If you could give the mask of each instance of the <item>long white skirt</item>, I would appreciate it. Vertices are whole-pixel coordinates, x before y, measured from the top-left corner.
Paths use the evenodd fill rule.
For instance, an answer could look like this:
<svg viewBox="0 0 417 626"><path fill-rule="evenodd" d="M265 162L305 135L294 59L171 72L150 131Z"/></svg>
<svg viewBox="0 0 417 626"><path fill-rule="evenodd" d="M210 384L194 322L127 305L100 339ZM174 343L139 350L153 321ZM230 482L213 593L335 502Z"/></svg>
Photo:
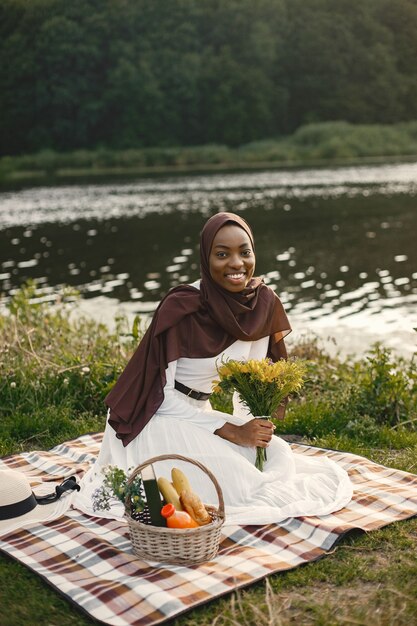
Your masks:
<svg viewBox="0 0 417 626"><path fill-rule="evenodd" d="M116 465L127 471L153 457L165 454L177 454L197 460L210 469L217 479L224 497L227 524L259 524L278 523L289 517L326 515L343 508L352 498L352 484L345 470L327 457L310 458L294 453L288 443L275 435L267 449L267 460L262 473L255 466L256 449L234 444L191 422L156 414L134 441L125 447L116 437L113 429L107 424L101 449L97 462L86 475L81 484L81 492L74 497L73 506L87 513L104 517L119 518L123 517L123 505L115 500L110 511L93 511L92 494L102 485L103 469L109 465ZM154 468L157 476L169 478L172 467L180 467L189 478L193 489L206 504L217 504L217 492L210 478L196 466L176 460L155 462ZM239 423L240 418L233 416L233 423ZM198 401L186 399L192 405Z"/></svg>

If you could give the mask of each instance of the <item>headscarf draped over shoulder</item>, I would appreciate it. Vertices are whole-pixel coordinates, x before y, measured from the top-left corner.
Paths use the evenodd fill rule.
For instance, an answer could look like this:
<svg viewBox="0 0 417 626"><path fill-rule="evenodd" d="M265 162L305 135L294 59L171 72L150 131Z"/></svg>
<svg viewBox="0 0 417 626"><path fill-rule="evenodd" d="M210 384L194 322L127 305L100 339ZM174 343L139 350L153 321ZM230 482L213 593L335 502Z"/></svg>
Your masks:
<svg viewBox="0 0 417 626"><path fill-rule="evenodd" d="M287 357L283 337L290 332L291 328L281 302L274 292L264 284L261 278L253 277L243 292L235 293L225 290L210 277L209 258L214 237L220 228L229 223L237 225L247 232L253 245L253 234L247 222L242 218L231 213L219 213L209 219L202 230L200 242L201 283L199 289L189 285L181 285L169 291L156 310L151 323L134 354L106 399L106 403L110 410L109 422L125 446L137 436L163 403L166 378L165 371L169 363L182 357L193 358L205 358L217 356L237 340L251 341L270 336L268 356L274 360Z"/></svg>

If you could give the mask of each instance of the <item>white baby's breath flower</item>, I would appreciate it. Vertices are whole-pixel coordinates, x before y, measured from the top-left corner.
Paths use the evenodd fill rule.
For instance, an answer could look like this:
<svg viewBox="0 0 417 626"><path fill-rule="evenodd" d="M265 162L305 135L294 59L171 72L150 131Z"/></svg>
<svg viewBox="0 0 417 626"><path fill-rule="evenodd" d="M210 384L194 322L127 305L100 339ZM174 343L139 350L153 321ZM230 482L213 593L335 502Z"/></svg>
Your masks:
<svg viewBox="0 0 417 626"><path fill-rule="evenodd" d="M10 384L11 389L12 388L16 388L16 382L12 381Z"/></svg>

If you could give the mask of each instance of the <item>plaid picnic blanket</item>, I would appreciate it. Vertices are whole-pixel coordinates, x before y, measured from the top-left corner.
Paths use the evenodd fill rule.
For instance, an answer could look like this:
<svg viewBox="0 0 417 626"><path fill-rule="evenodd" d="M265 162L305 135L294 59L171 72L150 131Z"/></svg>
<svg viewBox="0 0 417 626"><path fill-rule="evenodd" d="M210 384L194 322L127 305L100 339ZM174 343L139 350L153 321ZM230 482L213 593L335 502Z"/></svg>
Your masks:
<svg viewBox="0 0 417 626"><path fill-rule="evenodd" d="M142 562L132 554L126 523L87 516L74 510L55 520L14 531L0 538L0 549L27 566L95 619L113 626L153 625L175 617L201 604L258 580L272 573L287 570L321 557L346 533L353 529L372 530L417 514L417 476L379 465L357 455L294 444L294 453L313 456L326 454L349 472L355 491L353 500L347 507L336 513L320 517L290 518L277 525L255 526L229 526L223 529L223 538L218 556L211 562L189 567ZM27 473L32 484L35 479L57 481L74 474L81 477L96 457L102 434L84 436L58 446L47 452L33 452L10 456L0 460L0 468L12 468Z"/></svg>

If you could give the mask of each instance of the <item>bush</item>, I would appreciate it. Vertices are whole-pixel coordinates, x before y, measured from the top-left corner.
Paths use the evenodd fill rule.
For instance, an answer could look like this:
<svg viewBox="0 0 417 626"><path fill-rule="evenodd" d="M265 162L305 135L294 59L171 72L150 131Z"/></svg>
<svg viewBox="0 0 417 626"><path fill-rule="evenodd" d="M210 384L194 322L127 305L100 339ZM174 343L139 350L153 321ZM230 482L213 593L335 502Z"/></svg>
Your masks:
<svg viewBox="0 0 417 626"><path fill-rule="evenodd" d="M356 383L351 387L348 402L354 411L361 415L369 415L377 424L394 426L403 423L408 423L413 427L417 427L417 371L414 359L408 364L402 359L394 359L391 352L377 343L363 362L357 363L355 367Z"/></svg>
<svg viewBox="0 0 417 626"><path fill-rule="evenodd" d="M29 284L16 293L8 305L9 314L0 317L0 405L8 416L12 415L23 423L25 416L39 415L48 407L69 410L74 417L85 412L99 415L105 413L104 399L123 369L131 353L136 346L138 337L128 332L126 322L123 318L118 320L116 331L112 333L107 327L92 320L77 317L73 320L68 308L59 303L54 307L37 301L35 285ZM62 300L74 299L74 293L66 292Z"/></svg>
<svg viewBox="0 0 417 626"><path fill-rule="evenodd" d="M302 392L298 398L289 403L285 420L277 423L277 432L296 434L313 439L331 434L347 436L362 443L387 445L389 434L395 429L417 433L417 404L416 367L414 359L408 362L402 358L395 358L390 351L378 344L374 344L366 358L355 362L348 361L344 362L330 358L318 349L314 341L309 345L300 345L291 354L309 358L309 378Z"/></svg>
<svg viewBox="0 0 417 626"><path fill-rule="evenodd" d="M291 135L255 141L236 148L214 144L192 146L140 147L116 150L105 146L68 152L58 153L51 150L44 150L34 154L0 158L0 184L18 178L35 178L41 176L78 176L81 170L88 174L106 174L106 170L117 170L117 174L129 173L130 169L183 167L202 168L216 165L220 167L247 166L267 163L296 164L311 163L317 161L360 160L364 158L408 156L417 154L417 121L392 124L352 124L341 120L307 124L299 128Z"/></svg>

